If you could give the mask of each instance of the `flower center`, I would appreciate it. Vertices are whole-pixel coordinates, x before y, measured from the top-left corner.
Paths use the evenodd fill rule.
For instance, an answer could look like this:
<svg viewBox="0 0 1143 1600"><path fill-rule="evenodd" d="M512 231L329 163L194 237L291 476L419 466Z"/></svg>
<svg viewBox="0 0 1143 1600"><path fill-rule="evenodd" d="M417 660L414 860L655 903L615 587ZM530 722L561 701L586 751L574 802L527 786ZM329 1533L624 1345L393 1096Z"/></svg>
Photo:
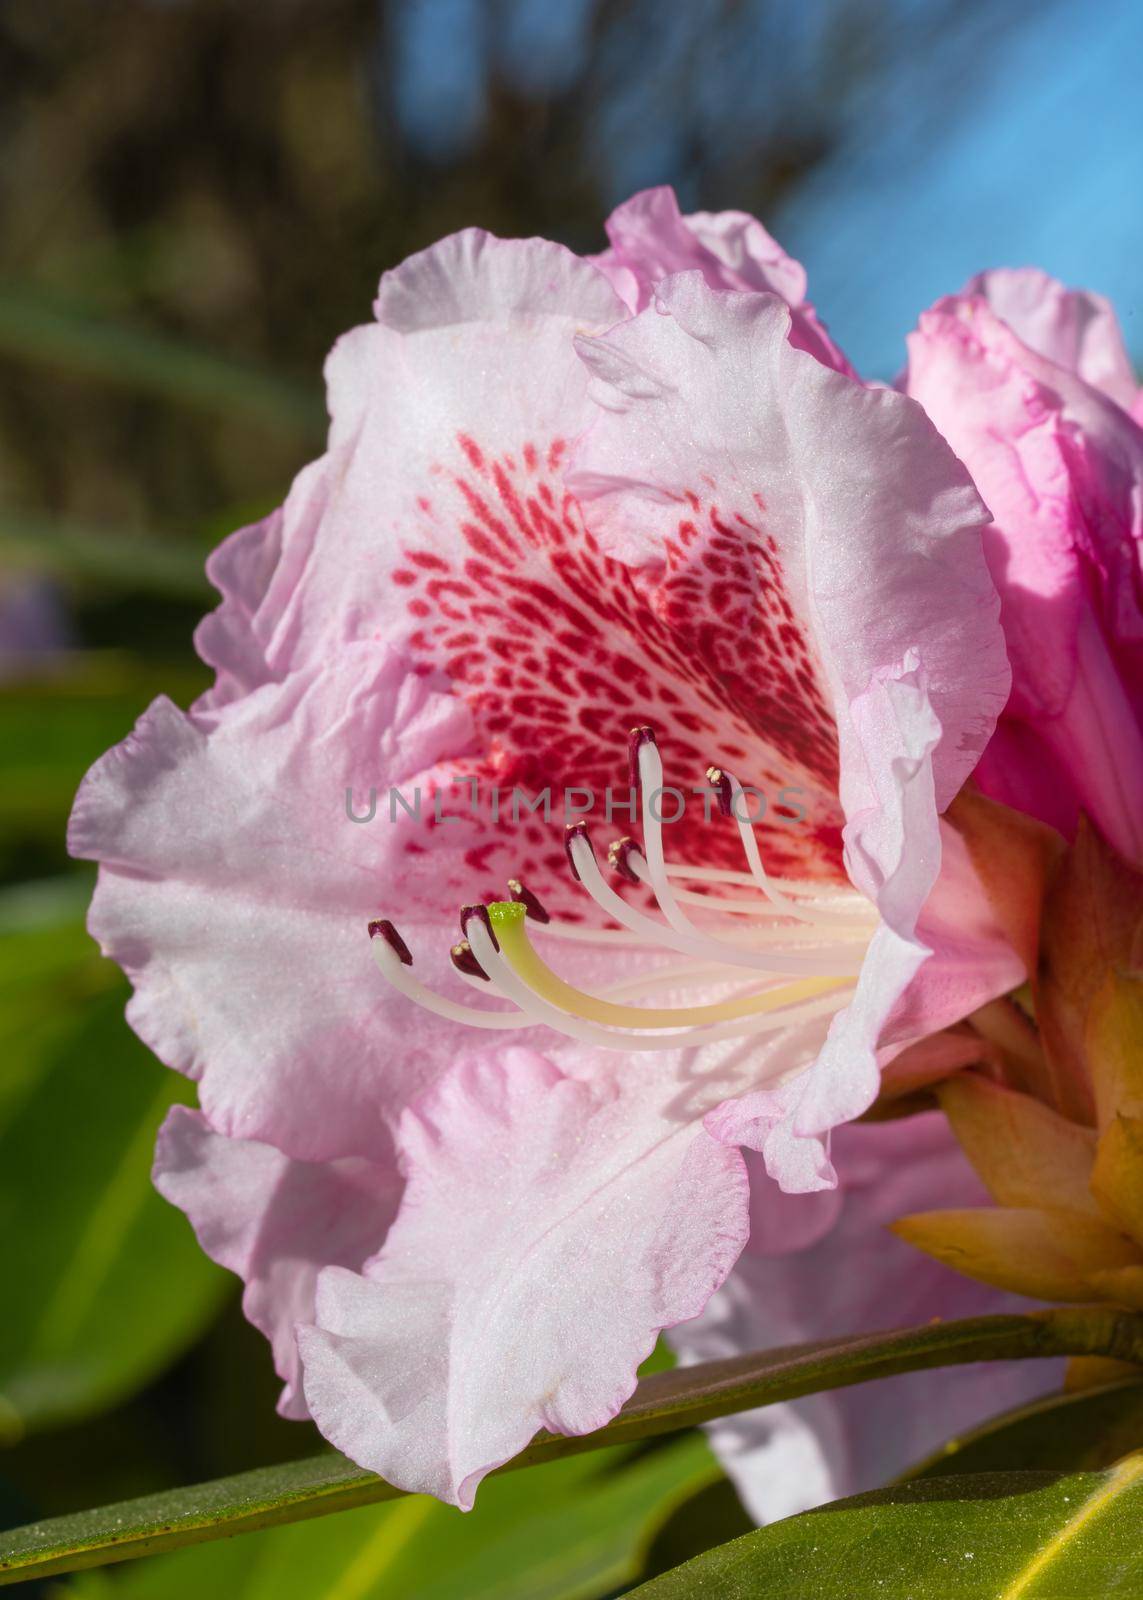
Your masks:
<svg viewBox="0 0 1143 1600"><path fill-rule="evenodd" d="M571 874L612 925L594 930L552 918L536 895L517 879L509 880L509 900L462 908L463 939L451 948L452 964L469 987L508 1006L498 1009L461 1004L424 986L412 973L412 955L390 921L370 923L375 959L386 980L417 1003L453 1021L484 1029L502 1030L545 1025L581 1043L622 1051L661 1051L768 1033L833 1015L850 1000L877 918L872 906L858 893L768 877L737 780L722 768L710 767L706 775L721 812L738 826L747 871L709 869L666 861L658 797L663 793L663 761L651 729L642 726L631 733L631 782L641 795L642 845L627 837L611 844L608 862L617 877L650 890L658 918L628 903L605 879L583 821L568 826L565 843ZM590 992L565 981L532 944L532 929L550 941L587 945L604 954L616 947L641 950L657 963L636 977ZM635 1004L663 988L683 996L685 1004ZM665 951L687 958L683 964L662 962Z"/></svg>

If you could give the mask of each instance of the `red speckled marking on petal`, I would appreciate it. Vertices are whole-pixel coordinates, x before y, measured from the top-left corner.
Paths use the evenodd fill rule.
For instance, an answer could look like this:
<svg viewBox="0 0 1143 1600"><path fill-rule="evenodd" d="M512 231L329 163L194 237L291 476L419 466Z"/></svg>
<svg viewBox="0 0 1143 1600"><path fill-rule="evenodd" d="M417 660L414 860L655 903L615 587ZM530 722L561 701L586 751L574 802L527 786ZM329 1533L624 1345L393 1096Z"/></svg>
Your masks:
<svg viewBox="0 0 1143 1600"><path fill-rule="evenodd" d="M687 493L688 513L665 548L663 569L652 580L605 556L569 494L555 478L566 449L561 440L495 458L464 434L452 476L459 512L453 561L440 555L439 530L422 546L411 531L392 581L410 591L408 611L427 622L409 640L424 669L442 668L474 709L485 753L464 765L484 785L535 792L551 786L556 807L567 787L590 788L599 798L589 821L600 839L639 830L623 808L607 823L602 812L605 790L625 796L627 736L632 725L649 722L659 735L668 782L689 793L685 818L665 830L669 856L695 864L742 867L737 831L716 813L706 822L700 788L709 762L725 763L770 801L757 831L768 869L779 875L842 880L836 734L812 652L785 592L776 542L765 530L761 500L757 522L721 512L714 493ZM515 826L506 819L488 840L468 852L473 873L523 874L549 899L552 879L565 880L561 813L548 825L524 815ZM781 821L780 789L796 787L805 821ZM494 877L487 893L503 893Z"/></svg>

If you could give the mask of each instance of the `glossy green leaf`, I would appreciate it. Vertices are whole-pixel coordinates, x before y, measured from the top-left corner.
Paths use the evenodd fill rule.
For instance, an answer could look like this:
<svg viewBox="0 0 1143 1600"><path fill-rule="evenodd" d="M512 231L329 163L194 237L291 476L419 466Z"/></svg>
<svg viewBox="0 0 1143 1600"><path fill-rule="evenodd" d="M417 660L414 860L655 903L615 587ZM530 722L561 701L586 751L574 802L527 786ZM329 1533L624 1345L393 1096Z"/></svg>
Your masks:
<svg viewBox="0 0 1143 1600"><path fill-rule="evenodd" d="M540 1434L505 1471L682 1429L724 1415L888 1375L973 1361L1070 1354L1103 1354L1143 1361L1143 1315L1100 1306L1062 1308L1020 1316L994 1316L764 1352L655 1374L644 1379L616 1418L597 1433L574 1438ZM5 1535L0 1550L0 1584L38 1573L62 1572L147 1555L398 1497L399 1491L332 1452L321 1456L32 1525Z"/></svg>
<svg viewBox="0 0 1143 1600"><path fill-rule="evenodd" d="M171 337L108 319L90 310L20 285L0 286L0 351L40 363L62 365L70 374L79 373L226 416L246 419L317 438L325 427L320 395L285 380Z"/></svg>
<svg viewBox="0 0 1143 1600"><path fill-rule="evenodd" d="M657 1531L648 1551L644 1565L644 1581L672 1569L708 1550L753 1530L754 1521L745 1508L732 1482L723 1475L715 1482L701 1486L671 1511Z"/></svg>
<svg viewBox="0 0 1143 1600"><path fill-rule="evenodd" d="M0 1328L0 1435L9 1439L105 1408L148 1381L195 1338L229 1290L231 1280L201 1254L182 1216L152 1191L150 1169L156 1128L173 1100L189 1097L189 1085L161 1067L129 1031L122 1015L125 991L121 985L86 1005L79 1018L47 1014L19 1030L25 1049L4 1055L3 1076L18 1075L0 1096L0 1267L7 1290ZM65 978L59 973L35 986L45 1005ZM0 998L0 1035L14 1027Z"/></svg>
<svg viewBox="0 0 1143 1600"><path fill-rule="evenodd" d="M1143 1592L1143 1452L1107 1472L1058 1475L1039 1472L948 1476L845 1500L755 1531L703 1555L633 1591L641 1600L856 1600L857 1596L891 1600L1134 1600Z"/></svg>
<svg viewBox="0 0 1143 1600"><path fill-rule="evenodd" d="M902 1476L905 1481L963 1473L1029 1470L1075 1471L1104 1469L1143 1445L1143 1381L1128 1380L1074 1393L1055 1394L1003 1415L956 1439Z"/></svg>
<svg viewBox="0 0 1143 1600"><path fill-rule="evenodd" d="M189 1549L125 1570L112 1582L103 1574L83 1574L61 1593L60 1600L188 1600L214 1591L232 1600L276 1600L288 1594L322 1595L323 1600L370 1600L397 1594L424 1600L595 1600L639 1579L647 1545L678 1502L717 1480L720 1473L703 1439L692 1435L638 1458L623 1450L569 1459L488 1484L475 1511L467 1515L420 1496L386 1506L362 1508L337 1519L267 1530L248 1539Z"/></svg>

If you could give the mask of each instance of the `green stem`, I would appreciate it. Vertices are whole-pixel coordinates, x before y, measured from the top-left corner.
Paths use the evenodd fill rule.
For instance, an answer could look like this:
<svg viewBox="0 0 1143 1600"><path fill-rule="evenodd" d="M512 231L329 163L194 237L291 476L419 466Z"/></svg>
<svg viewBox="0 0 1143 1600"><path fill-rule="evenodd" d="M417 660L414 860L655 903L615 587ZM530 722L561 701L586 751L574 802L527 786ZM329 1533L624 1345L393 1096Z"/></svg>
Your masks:
<svg viewBox="0 0 1143 1600"><path fill-rule="evenodd" d="M577 1453L637 1441L757 1407L898 1374L979 1361L1098 1355L1143 1365L1143 1315L1103 1306L1057 1308L1022 1316L992 1316L762 1352L646 1377L613 1421L594 1433L573 1438L543 1433L502 1470L512 1470ZM36 1524L8 1533L0 1543L0 1584L112 1563L396 1498L402 1492L331 1451L317 1457Z"/></svg>

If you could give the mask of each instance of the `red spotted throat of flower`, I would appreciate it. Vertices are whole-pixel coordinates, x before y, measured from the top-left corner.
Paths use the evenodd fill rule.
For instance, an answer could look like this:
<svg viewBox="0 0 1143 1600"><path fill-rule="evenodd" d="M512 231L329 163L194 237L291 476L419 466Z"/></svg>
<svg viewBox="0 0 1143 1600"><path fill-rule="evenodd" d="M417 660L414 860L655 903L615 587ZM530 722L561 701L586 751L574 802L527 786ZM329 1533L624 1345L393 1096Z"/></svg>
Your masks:
<svg viewBox="0 0 1143 1600"><path fill-rule="evenodd" d="M509 1002L510 1009L493 1010L461 1004L426 987L412 974L413 956L392 922L382 919L369 923L376 963L389 983L430 1012L485 1030L512 1030L543 1024L583 1043L621 1051L666 1050L770 1033L833 1015L850 1001L877 919L875 909L857 890L818 887L768 876L736 778L714 766L706 773L722 814L737 824L748 871L696 868L667 861L654 797L662 792L663 762L652 729L642 726L631 731L631 778L640 791L643 845L627 837L614 842L607 853L610 867L621 879L650 888L662 921L624 901L603 877L584 821L568 825L565 844L572 875L616 928L594 930L550 917L539 898L517 879L509 880L509 900L462 908L463 940L451 948L453 965L470 988ZM549 938L604 947L658 948L689 959L591 993L569 985L551 968L530 942L529 923ZM734 992L703 1004L656 1006L633 1004L657 989L683 990L691 984ZM692 921L687 906L722 916L722 926ZM708 893L717 884L734 891L729 898Z"/></svg>

